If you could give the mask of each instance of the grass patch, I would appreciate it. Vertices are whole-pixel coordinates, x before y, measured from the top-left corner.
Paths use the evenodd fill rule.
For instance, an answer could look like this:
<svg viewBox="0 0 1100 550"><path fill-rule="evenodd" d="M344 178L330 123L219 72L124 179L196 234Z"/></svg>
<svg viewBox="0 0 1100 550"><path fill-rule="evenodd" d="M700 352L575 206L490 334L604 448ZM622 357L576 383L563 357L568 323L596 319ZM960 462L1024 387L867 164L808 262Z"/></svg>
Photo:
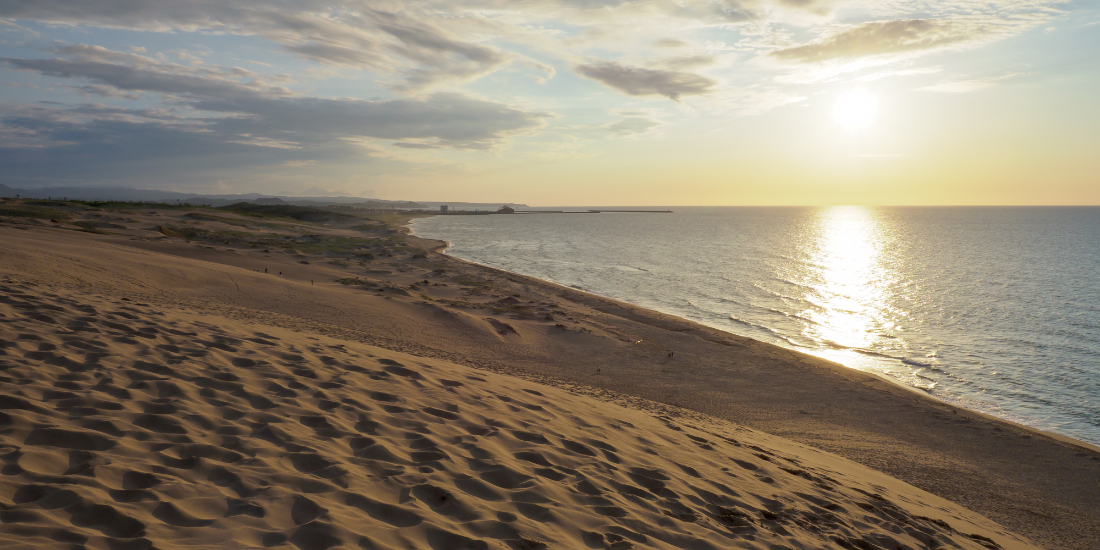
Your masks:
<svg viewBox="0 0 1100 550"><path fill-rule="evenodd" d="M183 217L194 220L219 222L238 227L262 227L272 229L293 229L293 226L283 223L259 221L260 220L244 220L200 212L192 212L184 215Z"/></svg>
<svg viewBox="0 0 1100 550"><path fill-rule="evenodd" d="M284 219L291 219L304 222L345 221L358 219L358 216L338 212L334 212L319 208L297 206L291 205L270 205L243 203L231 204L217 209L261 218Z"/></svg>
<svg viewBox="0 0 1100 550"><path fill-rule="evenodd" d="M51 219L66 220L70 218L69 214L60 210L29 205L25 203L20 205L8 206L0 206L0 216L16 217L40 219Z"/></svg>
<svg viewBox="0 0 1100 550"><path fill-rule="evenodd" d="M358 286L375 287L379 286L378 284L373 282L364 280L357 278L346 278L342 279L338 279L337 282L344 285L351 286Z"/></svg>
<svg viewBox="0 0 1100 550"><path fill-rule="evenodd" d="M270 248L291 249L305 253L316 253L332 252L351 256L357 253L368 244L363 238L320 235L293 235L269 233L250 233L235 231L213 230L196 227L180 227L166 225L159 228L160 232L166 236L212 243L231 245L245 245L260 248Z"/></svg>

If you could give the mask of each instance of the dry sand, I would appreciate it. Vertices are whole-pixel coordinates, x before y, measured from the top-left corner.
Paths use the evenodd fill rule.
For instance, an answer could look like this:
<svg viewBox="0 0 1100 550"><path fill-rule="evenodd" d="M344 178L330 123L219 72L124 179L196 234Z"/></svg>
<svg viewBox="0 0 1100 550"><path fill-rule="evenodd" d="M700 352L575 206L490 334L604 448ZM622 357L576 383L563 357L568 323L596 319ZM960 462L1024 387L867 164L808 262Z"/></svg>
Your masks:
<svg viewBox="0 0 1100 550"><path fill-rule="evenodd" d="M521 549L556 548L1033 548L1029 543L973 512L841 458L726 423L700 423L657 416L514 378L355 343L35 285L0 283L0 340L3 390L0 394L0 528L6 547L169 548L254 548L293 545L304 550L343 548Z"/></svg>
<svg viewBox="0 0 1100 550"><path fill-rule="evenodd" d="M383 406L417 409L417 406L458 415L460 425L443 419L447 429L428 436L449 458L420 473L409 453L416 450L389 432L389 444L376 435L357 433L358 413L352 414L339 399L313 397L318 382L295 378L309 390L273 379L285 389L297 391L297 408L282 415L284 421L273 428L301 427L300 416L323 416L317 399L341 403L326 422L345 422L327 446L299 439L314 436L315 430L292 432L295 443L348 471L351 477L361 472L349 466L352 437L374 438L400 460L406 474L425 474L409 486L404 481L388 486L386 495L363 489L359 493L381 503L405 507L421 517L422 524L409 528L411 547L430 545L433 528L489 542L491 546L506 540L519 549L538 538L552 547L586 547L582 531L604 534L598 545L591 534L591 547L680 545L640 526L675 526L684 533L675 536L711 540L716 547L844 547L824 542L823 535L863 540L837 530L837 525L816 530L799 514L777 515L781 529L772 529L768 498L802 511L825 507L802 494L842 506L846 512L832 511L860 536L886 532L904 547L923 548L924 541L902 539L905 525L921 525L919 521L899 519L891 525L853 517L882 502L855 489L879 495L894 504L876 508L946 521L953 529L937 533L937 540L953 533L960 544L981 543L958 532L987 536L1007 547L1020 542L980 516L838 457L808 449L802 443L830 451L972 509L1047 548L1097 548L1100 540L1100 454L1095 449L953 408L884 381L834 364L573 290L419 251L440 243L407 238L405 250L390 249L394 255L352 263L323 255L269 249L267 252L229 242L186 242L166 237L156 229L183 213L166 211L132 213L117 235L82 234L37 224L0 223L0 275L10 288L37 295L40 299L102 302L97 311L118 311L123 297L155 305L136 307L143 313L121 324L136 329L166 319L188 326L196 337L159 333L144 351L132 347L110 347L117 366L133 371L133 360L156 364L162 337L181 348L192 338L218 343L212 333L194 327L189 319L198 311L237 342L229 347L266 355L270 350L247 339L256 331L280 337L270 345L301 356L326 381L338 371L310 350L334 338L364 359L360 364L329 351L322 353L346 364L379 372L377 358L391 358L424 377L423 381L391 376L376 380L348 372L342 389L364 412L389 413ZM445 521L414 494L401 491L427 482L476 510L485 503L471 501L456 484L456 474L483 479L465 458L495 461L538 482L575 486L576 478L553 481L530 468L556 468L559 474L572 475L560 467L594 476L561 449L560 436L580 443L596 454L585 468L622 473L628 477L600 485L606 497L629 514L623 518L601 516L604 528L612 525L646 535L645 543L624 533L584 528L595 504L546 488L550 503L532 503L550 509L557 522L522 523L532 518L499 507L479 521L500 521L498 510L517 515L517 522L531 527L512 532L471 530L470 522ZM498 441L492 450L480 435L478 445L491 451L488 459L463 450L462 444L474 442L453 438L466 424L484 423L470 413L511 425L485 426L508 435L510 429L542 433L557 451L529 446L552 466L516 459L517 454L529 451ZM0 361L45 362L36 353L63 355L61 315L44 308L4 310L6 321L33 312L55 317L55 326L39 326L40 336L59 348L38 352L38 343L15 339L10 330L2 338L19 346L9 346ZM234 364L216 345L193 366L189 360L166 368L220 369L241 379L242 392L274 398L264 393L270 377ZM310 501L331 511L326 522L349 547L364 535L385 548L398 539L354 530L358 522L370 520L309 494ZM722 527L721 511L688 486L739 500L755 533L755 539L729 538L730 526ZM110 453L129 448L125 433L148 433L130 413L144 412L144 404L103 415L115 425L116 447L99 455L115 463L128 461ZM669 479L658 479L681 499L648 491L652 499L625 488L629 478L637 488L645 483L629 477L629 467L660 469ZM49 413L31 384L56 384L47 378L8 374L3 389ZM157 518L149 519L103 491L128 489L113 486L80 498L127 511L153 531ZM188 391L185 403L194 416L228 422L199 391ZM446 399L424 382L440 376L466 384ZM537 410L500 408L493 393L542 407L555 417L539 416ZM78 429L82 420L71 412L33 421L57 425L59 429ZM690 523L664 514L662 501L686 505L698 520ZM610 442L623 462L617 465L584 439ZM28 448L29 432L11 429L3 441L14 446ZM307 228L318 235L355 235L340 224ZM574 417L626 439L587 435ZM229 509L215 508L201 518L215 521L204 529L231 525L234 520L214 518ZM283 518L255 529L297 533ZM282 376L295 376L291 363L265 358ZM404 401L389 405L368 398L380 390ZM159 495L156 502L132 505L148 513L173 495ZM362 479L394 481L402 476L374 471ZM688 435L706 439L717 455L702 451ZM2 505L22 509L10 491L0 495ZM717 456L737 458L762 470L746 470ZM363 346L363 343L420 356L419 359ZM835 490L781 469L800 470ZM236 423L243 442L254 426ZM248 413L239 399L216 398ZM703 477L695 478L668 460L690 467ZM553 384L571 393L530 384L530 380ZM13 491L26 482L0 477ZM512 491L503 491L500 502L513 506ZM644 514L659 514L673 523L657 523ZM355 484L335 490L338 503ZM111 373L121 386L139 382ZM715 490L711 482L721 483L738 496ZM401 422L370 417L382 427ZM106 314L83 315L93 325ZM459 406L457 414L431 399ZM637 457L638 465L625 466L624 456ZM148 536L157 546L171 546L162 538ZM730 425L691 411L738 422ZM409 383L399 388L379 389L382 384ZM520 375L527 383L489 371ZM522 392L522 387L543 393L543 398ZM185 430L192 430L186 418L176 414ZM797 441L762 435L749 427ZM179 503L174 509L199 518ZM154 314L167 306L175 308L164 316ZM140 399L172 399L152 393ZM294 463L278 463L296 474ZM635 425L633 430L617 423L620 419ZM203 375L188 370L187 381ZM436 539L435 548L453 547ZM216 429L199 431L215 438Z"/></svg>

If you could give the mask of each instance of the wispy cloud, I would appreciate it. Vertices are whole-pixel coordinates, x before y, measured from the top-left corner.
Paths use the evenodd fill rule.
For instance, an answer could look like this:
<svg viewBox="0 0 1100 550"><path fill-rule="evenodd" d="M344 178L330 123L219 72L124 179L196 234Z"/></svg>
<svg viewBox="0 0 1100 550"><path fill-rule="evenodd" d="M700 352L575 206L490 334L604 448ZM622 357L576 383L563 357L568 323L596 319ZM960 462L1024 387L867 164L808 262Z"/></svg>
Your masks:
<svg viewBox="0 0 1100 550"><path fill-rule="evenodd" d="M619 136L632 136L647 133L663 124L648 118L634 116L628 117L605 126L613 134Z"/></svg>
<svg viewBox="0 0 1100 550"><path fill-rule="evenodd" d="M651 69L626 66L613 62L601 61L577 66L576 70L581 74L626 94L636 96L657 95L664 96L674 101L680 101L683 96L707 94L714 91L717 81L690 72L659 69Z"/></svg>
<svg viewBox="0 0 1100 550"><path fill-rule="evenodd" d="M38 59L0 58L0 64L57 78L84 79L99 87L101 95L116 92L148 92L169 95L178 104L195 110L227 114L224 118L202 119L207 127L250 137L248 143L260 143L260 138L282 143L338 139L344 137L370 137L396 140L411 138L436 140L440 145L459 148L489 149L509 134L538 127L545 114L525 112L500 103L475 98L456 93L437 93L426 97L380 101L307 97L292 94L284 87L264 85L253 73L242 69L213 70L162 63L147 57L82 45L67 45L53 50L72 57Z"/></svg>
<svg viewBox="0 0 1100 550"><path fill-rule="evenodd" d="M769 55L778 59L803 63L814 63L839 59L846 59L936 49L971 41L980 40L989 32L981 26L956 21L915 19L916 20L872 21L849 27L807 44L776 50Z"/></svg>

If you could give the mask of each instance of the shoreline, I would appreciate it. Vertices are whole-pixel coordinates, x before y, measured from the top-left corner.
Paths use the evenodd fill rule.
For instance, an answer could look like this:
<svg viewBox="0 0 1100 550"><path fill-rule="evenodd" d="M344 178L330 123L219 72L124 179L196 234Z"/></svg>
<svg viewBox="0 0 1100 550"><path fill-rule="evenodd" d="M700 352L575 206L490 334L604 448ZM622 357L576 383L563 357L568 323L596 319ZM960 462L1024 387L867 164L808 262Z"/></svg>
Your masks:
<svg viewBox="0 0 1100 550"><path fill-rule="evenodd" d="M452 259L483 269L494 270L506 275L522 277L564 290L584 293L600 299L619 303L623 305L677 318L681 321L741 338L751 339L764 345L769 345L796 353L809 355L847 369L876 377L899 388L936 401L950 407L991 420L1006 423L1022 429L1100 454L1100 445L1081 440L1068 435L1042 429L978 410L968 408L937 396L917 387L909 386L877 372L859 369L815 355L810 352L752 338L727 331L673 314L663 312L620 299L604 295L584 289L580 289L537 277L462 258L446 252L452 246L449 241L418 236L412 232L412 223L416 218L407 221L404 227L409 228L409 235L428 241L442 243L431 250Z"/></svg>
<svg viewBox="0 0 1100 550"><path fill-rule="evenodd" d="M392 215L384 222L300 225L236 217L214 210L151 211L146 208L114 223L128 227L110 233L75 233L55 223L0 220L0 229L11 244L1 250L0 275L60 289L80 290L179 307L240 322L327 336L535 381L644 412L655 417L699 414L837 455L977 512L1050 550L1100 547L1100 495L1091 490L1100 484L1100 452L1033 429L963 410L873 375L655 311L437 253L443 242L415 237ZM358 260L340 248L343 240L366 232L374 256ZM311 237L266 240L264 232L293 230ZM232 237L262 222L249 239ZM263 242L283 243L265 250Z"/></svg>

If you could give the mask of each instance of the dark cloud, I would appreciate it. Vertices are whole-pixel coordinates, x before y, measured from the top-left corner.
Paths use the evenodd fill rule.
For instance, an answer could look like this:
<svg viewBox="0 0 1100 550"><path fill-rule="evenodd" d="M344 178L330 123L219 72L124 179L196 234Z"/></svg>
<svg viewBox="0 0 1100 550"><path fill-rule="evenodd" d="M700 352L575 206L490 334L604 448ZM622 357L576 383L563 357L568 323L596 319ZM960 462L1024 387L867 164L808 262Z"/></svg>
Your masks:
<svg viewBox="0 0 1100 550"><path fill-rule="evenodd" d="M439 145L469 149L488 149L512 134L538 127L545 114L524 112L504 104L472 98L456 93L438 93L423 98L380 101L310 98L272 98L208 99L195 102L194 107L201 110L231 113L237 115L218 119L214 126L220 131L232 134L263 136L270 139L298 142L360 137L399 140L411 139L432 140Z"/></svg>
<svg viewBox="0 0 1100 550"><path fill-rule="evenodd" d="M116 63L56 58L42 59L0 58L0 63L19 69L34 71L46 76L61 78L78 78L123 91L146 91L170 94L180 94L223 97L235 95L253 96L259 93L256 89L234 80L169 72L162 67L150 68L135 67Z"/></svg>
<svg viewBox="0 0 1100 550"><path fill-rule="evenodd" d="M860 24L823 39L803 45L774 51L770 55L779 59L804 63L822 62L834 59L853 58L934 49L982 38L986 33L983 29L948 20L918 20L879 21Z"/></svg>
<svg viewBox="0 0 1100 550"><path fill-rule="evenodd" d="M300 162L366 160L369 151L358 143L368 140L396 140L402 147L489 149L518 133L539 128L547 114L528 112L505 104L450 92L384 101L298 96L280 88L253 84L255 74L242 69L210 69L186 67L99 48L67 47L54 50L71 58L0 58L0 65L85 84L87 92L105 96L146 93L161 95L161 107L136 109L90 104L70 106L0 105L0 179L12 185L75 182L74 178L99 182L130 182L169 173L174 180L207 181L215 174Z"/></svg>
<svg viewBox="0 0 1100 550"><path fill-rule="evenodd" d="M394 162L375 156L375 151L347 138L370 137L419 141L395 143L404 148L488 147L509 133L536 125L538 118L504 106L460 96L434 96L424 99L381 102L374 107L335 100L275 99L261 107L269 112L282 111L276 120L257 114L197 119L180 117L158 110L132 110L86 104L75 108L12 106L0 106L0 183L14 187L71 184L127 184L153 188L168 185L201 185L224 179L236 180L283 176L281 167L297 165L317 167L313 171L348 166L346 175L366 175ZM473 122L453 120L458 117L485 119Z"/></svg>
<svg viewBox="0 0 1100 550"><path fill-rule="evenodd" d="M581 74L629 95L639 96L650 95L662 95L674 101L680 101L682 96L707 94L712 91L717 82L697 74L679 71L630 67L611 62L601 62L577 66L576 70Z"/></svg>
<svg viewBox="0 0 1100 550"><path fill-rule="evenodd" d="M141 120L137 117L118 116L122 113L101 113L99 117L76 116L71 111L55 108L23 108L15 110L8 109L0 119L0 127L28 133L46 142L44 147L0 147L0 163L5 167L0 176L0 182L13 187L67 184L142 184L150 187L205 181L291 160L324 157L332 158L350 154L349 148L316 150L281 150L240 144L220 134L169 122Z"/></svg>
<svg viewBox="0 0 1100 550"><path fill-rule="evenodd" d="M193 69L143 59L135 66L92 60L55 58L45 59L0 58L0 63L52 77L86 79L98 85L129 92L152 92L171 95L175 104L203 111L223 113L230 116L203 120L210 128L234 134L292 143L328 141L344 138L362 138L435 140L438 144L456 148L487 149L513 133L538 127L545 114L522 111L501 103L471 98L458 93L439 93L421 98L374 101L291 96L285 89L250 85L222 76L234 71L199 74L179 74ZM111 57L104 53L96 58Z"/></svg>

